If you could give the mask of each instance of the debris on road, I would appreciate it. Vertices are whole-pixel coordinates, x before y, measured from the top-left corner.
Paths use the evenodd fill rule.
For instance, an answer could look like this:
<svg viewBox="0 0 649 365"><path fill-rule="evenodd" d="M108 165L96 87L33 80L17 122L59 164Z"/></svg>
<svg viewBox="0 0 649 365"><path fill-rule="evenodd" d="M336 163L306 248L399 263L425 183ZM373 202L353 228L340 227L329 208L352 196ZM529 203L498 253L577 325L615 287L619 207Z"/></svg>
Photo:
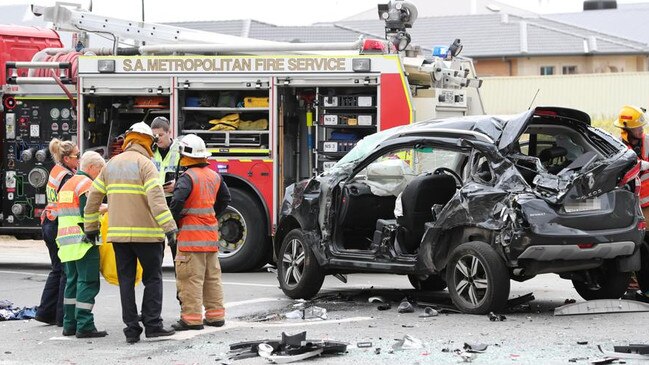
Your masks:
<svg viewBox="0 0 649 365"><path fill-rule="evenodd" d="M37 307L25 307L21 308L17 307L14 307L12 302L8 300L0 300L0 321L1 321L31 319L35 318Z"/></svg>
<svg viewBox="0 0 649 365"><path fill-rule="evenodd" d="M580 345L587 345L588 343L588 341L577 341L577 344Z"/></svg>
<svg viewBox="0 0 649 365"><path fill-rule="evenodd" d="M584 314L624 313L631 312L645 312L649 311L649 304L635 301L616 299L601 299L597 300L592 300L584 302L568 304L555 308L554 313L555 316L577 315Z"/></svg>
<svg viewBox="0 0 649 365"><path fill-rule="evenodd" d="M343 342L316 340L306 339L306 331L290 336L282 332L282 340L264 340L241 342L230 345L230 350L228 354L230 360L240 360L260 356L274 363L287 363L304 360L313 357L321 355L330 355L344 353L346 352L348 344Z"/></svg>
<svg viewBox="0 0 649 365"><path fill-rule="evenodd" d="M418 301L416 306L423 307L430 307L436 310L440 313L463 313L453 305L446 305L438 303L434 303Z"/></svg>
<svg viewBox="0 0 649 365"><path fill-rule="evenodd" d="M529 293L515 298L509 299L507 302L507 308L513 308L515 307L529 302L535 300L533 293Z"/></svg>
<svg viewBox="0 0 649 365"><path fill-rule="evenodd" d="M357 347L360 348L368 348L373 346L372 342L357 342Z"/></svg>
<svg viewBox="0 0 649 365"><path fill-rule="evenodd" d="M592 364L599 365L611 364L619 360L619 358L615 357L605 357L607 358L599 359L595 359L589 362Z"/></svg>
<svg viewBox="0 0 649 365"><path fill-rule="evenodd" d="M488 315L489 320L493 322L496 321L504 321L506 320L506 316L498 314L493 313L495 312L490 312Z"/></svg>
<svg viewBox="0 0 649 365"><path fill-rule="evenodd" d="M408 298L404 298L398 307L398 313L412 313L414 312L414 308L412 304L406 299Z"/></svg>
<svg viewBox="0 0 649 365"><path fill-rule="evenodd" d="M614 351L606 351L602 349L601 345L598 345L598 348L602 354L603 354L608 358L613 358L629 360L642 360L646 361L649 360L649 345L643 344L631 344L628 346L614 346Z"/></svg>
<svg viewBox="0 0 649 365"><path fill-rule="evenodd" d="M386 299L380 296L371 296L373 297L369 297L368 300L369 303L385 303L387 302Z"/></svg>
<svg viewBox="0 0 649 365"><path fill-rule="evenodd" d="M467 352L472 353L481 353L487 350L488 346L487 344L477 343L464 343L463 349Z"/></svg>
<svg viewBox="0 0 649 365"><path fill-rule="evenodd" d="M434 317L439 315L439 312L435 309L431 307L428 307L424 308L424 313L420 314L419 317L425 318L430 317Z"/></svg>
<svg viewBox="0 0 649 365"><path fill-rule="evenodd" d="M327 309L316 306L311 306L302 309L298 309L285 313L284 316L287 319L298 319L309 320L318 319L327 320Z"/></svg>
<svg viewBox="0 0 649 365"><path fill-rule="evenodd" d="M419 349L423 348L423 342L419 339L409 335L405 335L402 339L396 339L396 343L391 347L396 351L414 349Z"/></svg>
<svg viewBox="0 0 649 365"><path fill-rule="evenodd" d="M572 304L576 303L576 300L574 299L565 299L564 304Z"/></svg>
<svg viewBox="0 0 649 365"><path fill-rule="evenodd" d="M476 358L476 354L456 349L454 352L456 355L460 357L463 362L471 362Z"/></svg>
<svg viewBox="0 0 649 365"><path fill-rule="evenodd" d="M381 304L376 308L380 311L383 311L391 309L392 307L390 303L383 303L385 304Z"/></svg>

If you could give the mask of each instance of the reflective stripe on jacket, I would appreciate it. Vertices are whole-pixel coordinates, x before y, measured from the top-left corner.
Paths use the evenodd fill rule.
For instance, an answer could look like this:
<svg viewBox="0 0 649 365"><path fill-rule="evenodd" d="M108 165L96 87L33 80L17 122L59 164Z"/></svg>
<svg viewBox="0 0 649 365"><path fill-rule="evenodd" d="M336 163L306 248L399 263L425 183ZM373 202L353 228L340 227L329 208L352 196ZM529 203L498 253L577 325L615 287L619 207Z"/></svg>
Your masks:
<svg viewBox="0 0 649 365"><path fill-rule="evenodd" d="M57 195L62 183L66 176L73 176L73 172L60 164L55 164L50 172L47 185L46 186L46 197L48 203L41 216L41 222L42 224L45 218L51 221L55 220L57 216L56 206L57 202Z"/></svg>
<svg viewBox="0 0 649 365"><path fill-rule="evenodd" d="M177 246L179 251L200 252L217 252L218 248L217 244L218 238L218 222L213 208L216 200L221 180L220 176L209 167L190 167L185 173L192 179L192 190L183 207L179 224L180 230L177 239Z"/></svg>
<svg viewBox="0 0 649 365"><path fill-rule="evenodd" d="M62 262L75 261L81 259L92 246L90 243L83 243L83 232L79 224L83 222L80 210L80 202L79 197L88 192L92 184L92 180L88 177L84 175L75 175L66 182L60 190L58 194L57 211L58 209L58 232L56 240L58 247L59 245L58 255Z"/></svg>
<svg viewBox="0 0 649 365"><path fill-rule="evenodd" d="M168 208L160 182L158 172L144 147L133 143L128 146L124 152L112 158L94 181L88 195L88 199L84 212L84 223L87 231L94 231L99 230L99 207L104 197L108 197L109 216L107 241L125 243L164 242L165 232L176 231L176 225Z"/></svg>
<svg viewBox="0 0 649 365"><path fill-rule="evenodd" d="M153 161L159 173L159 180L160 184L165 184L165 176L167 172L175 172L180 158L179 151L178 143L174 139L164 159L162 157L160 153L157 149L154 153ZM172 196L172 193L166 193L165 196Z"/></svg>
<svg viewBox="0 0 649 365"><path fill-rule="evenodd" d="M642 208L649 206L649 170L645 170L640 172L641 187L640 188L640 204ZM643 133L641 154L638 158L645 161L649 161L649 136Z"/></svg>

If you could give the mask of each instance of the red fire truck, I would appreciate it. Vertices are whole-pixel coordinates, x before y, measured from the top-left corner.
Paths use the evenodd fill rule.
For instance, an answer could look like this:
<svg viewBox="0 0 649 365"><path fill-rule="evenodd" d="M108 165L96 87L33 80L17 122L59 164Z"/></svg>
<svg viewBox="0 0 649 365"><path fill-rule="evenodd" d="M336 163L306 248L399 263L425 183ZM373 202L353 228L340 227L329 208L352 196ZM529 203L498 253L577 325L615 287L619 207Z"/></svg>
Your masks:
<svg viewBox="0 0 649 365"><path fill-rule="evenodd" d="M267 42L182 44L147 45L139 47L135 55L79 56L70 68L78 69L76 74L77 124L75 130L81 150L94 150L108 158L120 152L121 136L130 125L143 120L148 123L156 116L167 116L171 122L174 136L196 134L203 138L212 153L211 164L223 177L232 192L232 204L219 219L221 236L220 259L224 271L245 271L261 267L271 259L271 242L284 189L292 183L327 170L364 136L395 126L433 117L484 113L478 92L479 80L473 78L471 61L451 57L405 57L402 52L395 52L390 41L376 39L362 39L355 42L331 44L280 44ZM61 119L60 107L41 111L52 118L41 128L54 128L53 121Z"/></svg>

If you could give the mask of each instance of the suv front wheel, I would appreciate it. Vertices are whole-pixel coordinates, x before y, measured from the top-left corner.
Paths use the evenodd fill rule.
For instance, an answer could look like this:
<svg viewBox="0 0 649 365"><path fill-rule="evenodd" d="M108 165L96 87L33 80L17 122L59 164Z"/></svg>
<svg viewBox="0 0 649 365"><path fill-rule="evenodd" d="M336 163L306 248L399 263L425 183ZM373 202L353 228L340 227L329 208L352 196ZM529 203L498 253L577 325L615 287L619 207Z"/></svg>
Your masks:
<svg viewBox="0 0 649 365"><path fill-rule="evenodd" d="M315 257L310 248L306 244L303 233L300 229L294 229L287 234L282 243L278 258L278 280L281 288L288 297L295 299L309 299L316 295L322 286L325 276Z"/></svg>
<svg viewBox="0 0 649 365"><path fill-rule="evenodd" d="M452 252L446 268L446 276L449 294L454 304L463 312L471 314L484 314L489 312L502 310L507 302L510 290L510 281L508 269L503 261L493 248L486 243L477 241L472 241L457 246Z"/></svg>

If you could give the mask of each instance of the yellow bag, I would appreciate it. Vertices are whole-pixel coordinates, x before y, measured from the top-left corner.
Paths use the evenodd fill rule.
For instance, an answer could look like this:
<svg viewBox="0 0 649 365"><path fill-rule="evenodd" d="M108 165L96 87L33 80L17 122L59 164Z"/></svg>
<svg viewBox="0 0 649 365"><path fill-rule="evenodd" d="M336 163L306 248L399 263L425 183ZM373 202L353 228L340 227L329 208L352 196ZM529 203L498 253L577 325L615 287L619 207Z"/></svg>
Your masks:
<svg viewBox="0 0 649 365"><path fill-rule="evenodd" d="M269 107L269 98L267 97L245 97L244 100L244 107L247 108L258 108Z"/></svg>
<svg viewBox="0 0 649 365"><path fill-rule="evenodd" d="M100 272L107 282L114 285L119 285L117 272L115 255L112 243L107 242L108 222L108 213L105 213L100 220L101 228L100 228L102 243L99 247L100 257ZM139 284L142 278L142 268L138 260L136 271L135 285Z"/></svg>

